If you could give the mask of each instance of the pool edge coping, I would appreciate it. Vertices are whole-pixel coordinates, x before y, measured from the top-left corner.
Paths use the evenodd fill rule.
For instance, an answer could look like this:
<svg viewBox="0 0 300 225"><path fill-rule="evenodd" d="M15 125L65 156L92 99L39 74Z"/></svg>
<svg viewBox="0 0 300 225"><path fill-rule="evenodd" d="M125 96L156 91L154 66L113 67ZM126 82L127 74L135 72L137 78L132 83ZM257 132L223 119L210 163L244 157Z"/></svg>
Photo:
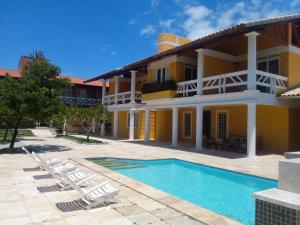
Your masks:
<svg viewBox="0 0 300 225"><path fill-rule="evenodd" d="M202 223L209 225L216 225L214 224L223 225L243 225L240 222L207 209L199 206L187 201L174 196L151 186L138 181L114 171L99 165L84 158L80 159L70 159L89 169L101 174L106 177L127 187L147 197L183 214L192 218Z"/></svg>

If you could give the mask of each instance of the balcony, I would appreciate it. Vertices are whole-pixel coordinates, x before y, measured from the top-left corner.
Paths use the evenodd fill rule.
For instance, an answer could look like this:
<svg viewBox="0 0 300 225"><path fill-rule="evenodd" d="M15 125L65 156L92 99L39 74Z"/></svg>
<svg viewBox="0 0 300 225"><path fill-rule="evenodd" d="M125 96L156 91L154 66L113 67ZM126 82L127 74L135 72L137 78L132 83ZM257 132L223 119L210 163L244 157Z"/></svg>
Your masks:
<svg viewBox="0 0 300 225"><path fill-rule="evenodd" d="M211 94L219 94L224 93L237 92L247 90L248 78L248 71L244 70L231 73L223 74L215 76L206 77L202 79L202 89L204 95ZM286 85L287 77L266 72L257 70L256 73L256 88L262 92L271 94L275 94L279 91L283 91L287 88ZM181 97L186 97L194 95L197 93L197 80L192 80L188 81L182 82L177 83L177 88L176 93Z"/></svg>
<svg viewBox="0 0 300 225"><path fill-rule="evenodd" d="M129 103L130 103L132 99L132 95L130 90L129 92L124 92L116 94L108 95L104 96L104 105L122 104ZM141 101L141 97L142 93L140 91L136 91L133 99L135 102L139 102Z"/></svg>
<svg viewBox="0 0 300 225"><path fill-rule="evenodd" d="M101 99L85 98L74 97L64 96L60 96L62 103L68 105L72 105L89 106L93 106L101 104Z"/></svg>

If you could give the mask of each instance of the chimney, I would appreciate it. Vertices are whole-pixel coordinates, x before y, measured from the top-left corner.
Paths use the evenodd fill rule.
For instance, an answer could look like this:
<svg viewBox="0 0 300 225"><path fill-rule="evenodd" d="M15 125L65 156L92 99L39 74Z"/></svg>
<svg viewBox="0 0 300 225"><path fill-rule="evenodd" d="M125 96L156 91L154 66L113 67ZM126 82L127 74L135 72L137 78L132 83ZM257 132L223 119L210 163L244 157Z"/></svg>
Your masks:
<svg viewBox="0 0 300 225"><path fill-rule="evenodd" d="M173 48L187 43L192 41L184 37L179 36L174 34L168 33L162 33L158 35L157 44L157 52L160 53L162 52Z"/></svg>
<svg viewBox="0 0 300 225"><path fill-rule="evenodd" d="M21 70L25 68L23 67L25 67L27 63L32 61L32 57L26 56L21 56L19 62L18 69Z"/></svg>

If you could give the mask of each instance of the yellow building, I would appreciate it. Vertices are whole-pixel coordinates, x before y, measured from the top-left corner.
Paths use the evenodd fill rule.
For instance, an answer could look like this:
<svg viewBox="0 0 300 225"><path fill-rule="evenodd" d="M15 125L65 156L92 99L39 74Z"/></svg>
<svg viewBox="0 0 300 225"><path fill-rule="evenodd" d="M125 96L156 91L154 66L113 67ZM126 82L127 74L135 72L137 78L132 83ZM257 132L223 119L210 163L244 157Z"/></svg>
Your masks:
<svg viewBox="0 0 300 225"><path fill-rule="evenodd" d="M154 55L91 79L90 81L100 79L104 81L109 81L109 93L103 93L103 101L113 113L113 134L114 138L144 139L147 144L149 140L169 142L173 146L184 144L194 145L197 150L208 149L219 149L227 151L236 151L252 156L258 154L271 152L280 154L300 147L300 103L294 98L290 98L284 92L300 84L300 45L299 34L300 15L283 17L240 24L236 26L193 41L171 34L161 34L158 38L158 53Z"/></svg>

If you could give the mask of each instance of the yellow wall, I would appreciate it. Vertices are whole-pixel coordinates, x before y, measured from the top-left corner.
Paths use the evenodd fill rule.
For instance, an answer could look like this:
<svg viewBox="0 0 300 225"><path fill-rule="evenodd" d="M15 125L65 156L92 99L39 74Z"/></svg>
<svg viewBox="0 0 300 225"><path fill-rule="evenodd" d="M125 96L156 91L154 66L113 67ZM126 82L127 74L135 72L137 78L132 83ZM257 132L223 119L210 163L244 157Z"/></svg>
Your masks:
<svg viewBox="0 0 300 225"><path fill-rule="evenodd" d="M211 137L215 139L216 139L216 124L217 126L216 117L217 111L221 111L224 110L228 111L228 135L246 136L247 134L247 106L221 106L217 107L211 107L209 108L211 112Z"/></svg>
<svg viewBox="0 0 300 225"><path fill-rule="evenodd" d="M175 47L175 45L181 45L190 42L190 40L186 38L178 36L174 34L168 33L160 33L157 40L158 46L157 50L159 53L170 49L171 49ZM173 45L167 44L162 44L160 45L161 42L167 42L175 44Z"/></svg>
<svg viewBox="0 0 300 225"><path fill-rule="evenodd" d="M281 71L282 75L288 76L288 87L293 87L300 84L300 73L299 75L300 67L300 55L296 54L292 52L285 52L287 53L283 53L280 55L281 59Z"/></svg>
<svg viewBox="0 0 300 225"><path fill-rule="evenodd" d="M118 137L121 138L128 138L129 136L129 129L127 126L128 112L130 111L119 111L118 116ZM144 137L145 123L144 118L145 120L145 116L144 111L138 111L139 115L139 124L138 128L135 128L135 138L138 139L143 139ZM154 139L155 137L155 112L150 112L150 139ZM112 127L114 126L113 122L113 118L112 121Z"/></svg>
<svg viewBox="0 0 300 225"><path fill-rule="evenodd" d="M149 82L153 82L155 80L155 76L154 71L153 69L148 69L147 77L147 81Z"/></svg>
<svg viewBox="0 0 300 225"><path fill-rule="evenodd" d="M263 137L263 150L270 151L278 153L282 153L288 150L289 146L289 109L286 107L280 107L260 105L257 108L257 136Z"/></svg>
<svg viewBox="0 0 300 225"><path fill-rule="evenodd" d="M178 131L178 138L179 142L188 143L195 143L196 131L196 110L193 108L182 108L179 110L179 114ZM187 113L191 113L192 121L192 133L191 137L184 137L184 114Z"/></svg>
<svg viewBox="0 0 300 225"><path fill-rule="evenodd" d="M142 100L147 100L163 98L172 98L176 97L176 91L170 90L164 90L166 91L152 92L154 93L143 94L142 96Z"/></svg>
<svg viewBox="0 0 300 225"><path fill-rule="evenodd" d="M170 66L170 70L171 80L173 80L177 82L180 82L184 80L184 64L181 62L172 62Z"/></svg>
<svg viewBox="0 0 300 225"><path fill-rule="evenodd" d="M222 74L232 72L236 71L235 70L234 64L233 62L222 59L217 58L210 56L205 55L204 60L204 72L205 76L209 76Z"/></svg>
<svg viewBox="0 0 300 225"><path fill-rule="evenodd" d="M156 118L155 135L155 139L162 141L171 141L172 133L172 111L170 110L159 110L155 112Z"/></svg>

